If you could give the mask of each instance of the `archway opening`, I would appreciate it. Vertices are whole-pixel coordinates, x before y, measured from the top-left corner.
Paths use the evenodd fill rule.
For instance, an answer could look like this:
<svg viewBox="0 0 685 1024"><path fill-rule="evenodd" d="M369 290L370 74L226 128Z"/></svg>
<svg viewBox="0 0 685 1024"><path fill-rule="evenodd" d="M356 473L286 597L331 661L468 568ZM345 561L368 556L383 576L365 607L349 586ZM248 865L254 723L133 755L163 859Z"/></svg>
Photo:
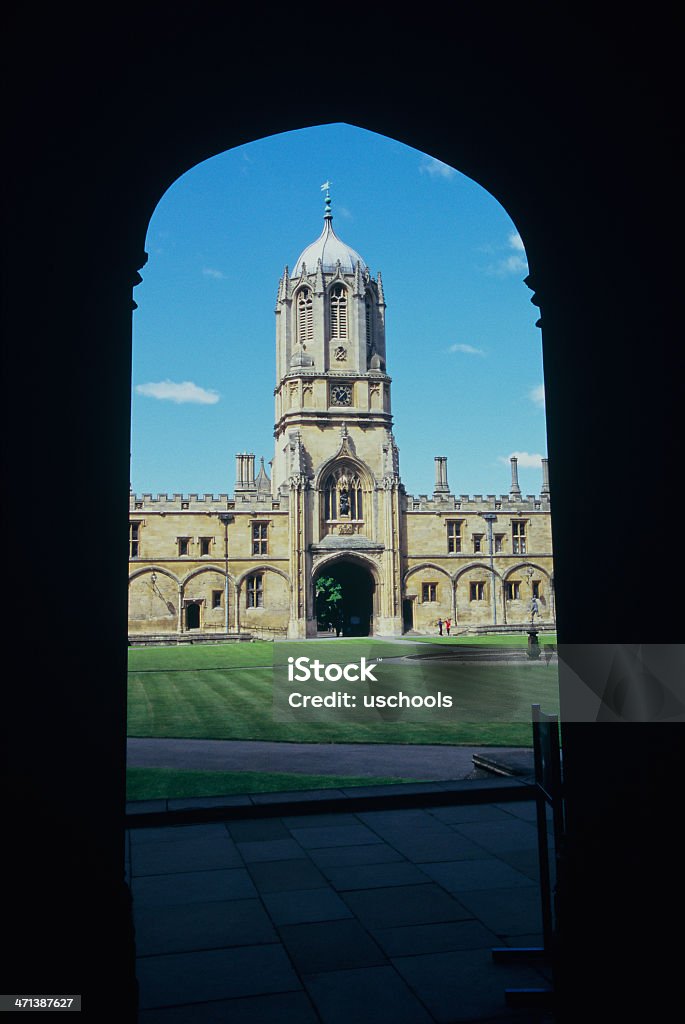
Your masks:
<svg viewBox="0 0 685 1024"><path fill-rule="evenodd" d="M315 591L317 595L317 626L320 631L332 633L341 636L368 636L373 634L373 611L375 584L372 574L368 569L353 561L340 561L331 566L322 567L315 580ZM329 596L331 593L335 596L332 601ZM332 581L333 586L328 585L328 581Z"/></svg>
<svg viewBox="0 0 685 1024"><path fill-rule="evenodd" d="M186 629L189 630L199 629L201 624L200 617L200 605L196 602L191 602L186 607Z"/></svg>

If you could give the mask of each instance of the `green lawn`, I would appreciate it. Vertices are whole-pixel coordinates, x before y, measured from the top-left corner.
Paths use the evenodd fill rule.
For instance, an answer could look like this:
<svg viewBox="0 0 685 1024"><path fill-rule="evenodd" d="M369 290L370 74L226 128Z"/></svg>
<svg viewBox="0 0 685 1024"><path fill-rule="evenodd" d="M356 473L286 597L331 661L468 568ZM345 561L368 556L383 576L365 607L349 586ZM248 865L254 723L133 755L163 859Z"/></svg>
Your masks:
<svg viewBox="0 0 685 1024"><path fill-rule="evenodd" d="M401 645L381 640L349 638L332 641L222 644L131 649L129 660L129 732L130 736L330 742L475 744L492 745L531 745L530 704L539 702L547 712L558 711L557 667L540 662L456 665L438 658L420 661L398 659L426 652L425 641ZM281 697L291 691L322 694L344 689L357 695L360 705L364 697L402 693L410 697L439 693L452 698L453 707L408 709L371 708L349 712L344 709L292 710ZM383 659L376 670L378 683L287 683L287 658L305 656L328 663ZM470 642L519 646L528 640L523 637L469 637ZM442 644L463 644L463 639L443 638ZM274 709L274 679L281 699ZM440 655L442 651L438 642L430 653Z"/></svg>
<svg viewBox="0 0 685 1024"><path fill-rule="evenodd" d="M218 771L197 771L150 768L127 768L127 800L174 799L242 794L287 792L409 782L417 780L396 778L376 778L348 776L312 775L293 773L274 773L247 771L224 772Z"/></svg>

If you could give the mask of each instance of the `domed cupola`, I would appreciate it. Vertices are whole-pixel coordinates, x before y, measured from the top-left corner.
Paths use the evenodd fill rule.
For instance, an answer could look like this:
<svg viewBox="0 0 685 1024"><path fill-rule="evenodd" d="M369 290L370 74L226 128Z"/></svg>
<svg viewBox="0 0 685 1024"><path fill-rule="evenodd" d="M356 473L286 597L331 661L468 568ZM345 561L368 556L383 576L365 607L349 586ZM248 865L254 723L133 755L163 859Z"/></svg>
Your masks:
<svg viewBox="0 0 685 1024"><path fill-rule="evenodd" d="M299 257L294 267L292 278L299 278L304 268L310 274L316 271L319 259L321 260L323 272L334 273L339 262L343 274L354 274L358 262L361 266L362 273L368 270L363 258L353 249L336 236L332 223L331 201L328 187L330 182L321 188L326 188L324 227L319 238L306 247Z"/></svg>

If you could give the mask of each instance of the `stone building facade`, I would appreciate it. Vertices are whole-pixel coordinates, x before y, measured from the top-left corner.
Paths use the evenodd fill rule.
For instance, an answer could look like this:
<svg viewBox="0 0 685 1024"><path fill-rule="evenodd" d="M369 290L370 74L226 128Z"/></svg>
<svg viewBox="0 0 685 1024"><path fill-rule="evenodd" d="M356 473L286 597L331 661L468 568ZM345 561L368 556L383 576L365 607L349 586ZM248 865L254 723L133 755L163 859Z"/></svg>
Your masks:
<svg viewBox="0 0 685 1024"><path fill-rule="evenodd" d="M511 461L511 480L507 494L455 495L449 489L446 457L436 456L433 493L409 496L402 485L391 410L391 379L386 370L385 297L380 272L374 279L362 257L334 234L328 193L322 233L300 256L291 273L287 267L279 283L276 310L275 450L269 478L262 458L258 473L253 453L237 454L235 493L217 495L131 495L129 525L129 630L132 641L153 637L182 638L246 634L270 638L314 636L324 623L316 621L316 581L331 576L343 586L342 617L335 627L354 635L436 634L438 620L452 619L453 631L522 630L530 623L534 601L538 628L553 628L555 618L549 484L545 460L540 495L521 495L515 457Z"/></svg>

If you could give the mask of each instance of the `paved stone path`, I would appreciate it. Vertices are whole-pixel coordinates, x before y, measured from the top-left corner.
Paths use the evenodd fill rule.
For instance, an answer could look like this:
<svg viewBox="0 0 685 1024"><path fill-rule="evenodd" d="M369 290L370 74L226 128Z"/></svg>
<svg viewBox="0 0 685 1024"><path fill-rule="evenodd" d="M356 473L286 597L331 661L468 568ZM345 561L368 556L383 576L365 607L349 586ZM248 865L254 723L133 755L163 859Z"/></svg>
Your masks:
<svg viewBox="0 0 685 1024"><path fill-rule="evenodd" d="M127 750L129 767L160 767L195 770L292 772L296 773L408 778L427 781L465 779L474 773L473 754L495 752L501 759L523 748L495 748L476 746L363 744L312 744L260 741L129 738Z"/></svg>
<svg viewBox="0 0 685 1024"><path fill-rule="evenodd" d="M289 815L163 828L133 828L127 835L127 877L132 891L140 991L140 1024L256 1024L349 1024L376 1024L387 1021L409 1024L443 1024L447 1021L477 1021L501 1024L551 1024L550 1016L511 1009L505 1004L505 988L543 988L550 980L541 965L493 963L492 947L539 945L541 921L534 803L523 801L333 814Z"/></svg>

